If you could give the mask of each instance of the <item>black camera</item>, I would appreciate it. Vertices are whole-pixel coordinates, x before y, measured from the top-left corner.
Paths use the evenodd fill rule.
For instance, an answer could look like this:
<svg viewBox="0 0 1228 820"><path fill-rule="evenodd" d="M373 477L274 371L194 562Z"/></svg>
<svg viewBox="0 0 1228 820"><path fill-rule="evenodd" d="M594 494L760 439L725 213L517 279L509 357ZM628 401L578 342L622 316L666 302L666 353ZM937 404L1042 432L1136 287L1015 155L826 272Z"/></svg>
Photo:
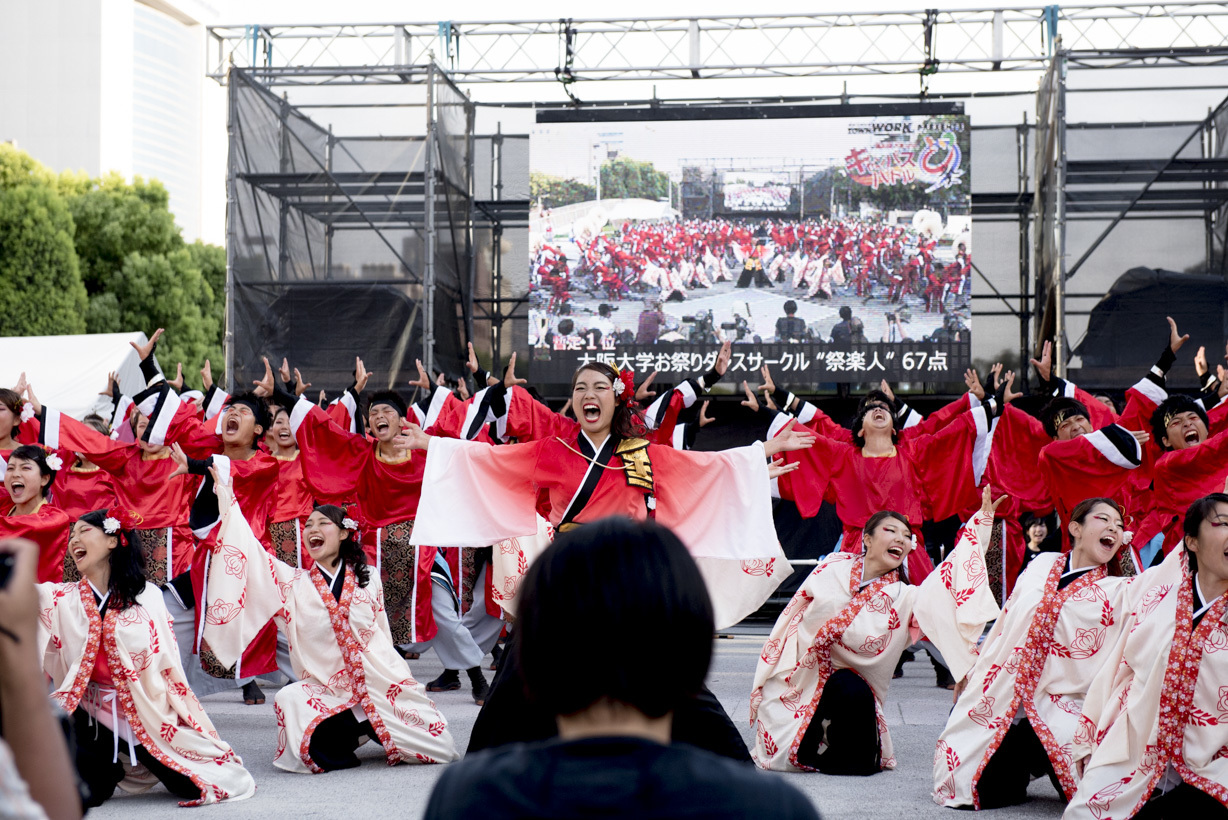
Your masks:
<svg viewBox="0 0 1228 820"><path fill-rule="evenodd" d="M0 589L6 588L15 565L15 555L8 553L0 554Z"/></svg>

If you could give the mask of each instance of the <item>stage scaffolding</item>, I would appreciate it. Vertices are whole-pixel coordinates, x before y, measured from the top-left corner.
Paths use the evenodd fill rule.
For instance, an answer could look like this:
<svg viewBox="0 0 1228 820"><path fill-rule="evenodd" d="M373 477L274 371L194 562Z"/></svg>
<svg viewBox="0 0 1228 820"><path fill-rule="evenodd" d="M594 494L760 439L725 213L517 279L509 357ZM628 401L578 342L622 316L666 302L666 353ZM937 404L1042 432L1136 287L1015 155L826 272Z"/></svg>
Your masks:
<svg viewBox="0 0 1228 820"><path fill-rule="evenodd" d="M1203 120L1155 121L1082 122L1078 102L1095 89L1069 84L1069 75L1128 69L1142 92L1157 92L1185 74L1149 70L1228 67L1228 6L1205 2L938 11L630 19L483 21L355 25L217 26L208 28L208 75L231 86L231 136L227 352L229 377L241 382L254 355L281 356L294 322L313 322L315 336L337 338L325 387L344 387L352 362L333 361L358 333L383 334L377 363L366 362L382 382L404 382L417 356L456 376L466 340L478 340L483 359L497 364L524 344L528 197L527 134L474 134L475 107L635 106L874 102L1025 94L1035 98L1035 118L973 128L974 257L978 279L974 317L1012 317L1019 323L1018 364L1035 353L1041 338L1057 338L1059 373L1070 358L1069 316L1086 316L1120 269L1121 249L1138 249L1138 264L1228 275L1224 261L1228 160L1224 137L1228 111L1219 104ZM336 136L311 121L313 108L365 110L399 106L426 111L410 137ZM917 76L918 93L813 93L806 80ZM968 77L984 72L1002 78L1002 91L928 93L934 74ZM330 317L338 287L350 288L373 306ZM743 79L738 99L703 92L708 80ZM406 87L420 91L419 99L389 101ZM1103 370L1104 385L1117 384L1118 374ZM659 98L657 84L682 92Z"/></svg>

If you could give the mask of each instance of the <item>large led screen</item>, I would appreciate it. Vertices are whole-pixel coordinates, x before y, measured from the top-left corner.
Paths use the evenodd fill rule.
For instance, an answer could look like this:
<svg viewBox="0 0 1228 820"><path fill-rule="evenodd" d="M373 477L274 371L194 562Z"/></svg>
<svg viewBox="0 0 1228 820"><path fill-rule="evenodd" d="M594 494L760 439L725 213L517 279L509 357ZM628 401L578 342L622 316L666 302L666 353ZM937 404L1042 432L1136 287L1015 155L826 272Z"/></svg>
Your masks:
<svg viewBox="0 0 1228 820"><path fill-rule="evenodd" d="M608 111L540 112L531 138L530 289L529 339L534 381L565 383L576 366L596 358L642 374L654 369L681 378L706 370L723 340L733 341L735 375L769 364L778 380L802 387L834 382L957 381L970 362L970 303L973 281L968 118L954 105L920 107L848 106L793 108L709 108L613 115Z"/></svg>

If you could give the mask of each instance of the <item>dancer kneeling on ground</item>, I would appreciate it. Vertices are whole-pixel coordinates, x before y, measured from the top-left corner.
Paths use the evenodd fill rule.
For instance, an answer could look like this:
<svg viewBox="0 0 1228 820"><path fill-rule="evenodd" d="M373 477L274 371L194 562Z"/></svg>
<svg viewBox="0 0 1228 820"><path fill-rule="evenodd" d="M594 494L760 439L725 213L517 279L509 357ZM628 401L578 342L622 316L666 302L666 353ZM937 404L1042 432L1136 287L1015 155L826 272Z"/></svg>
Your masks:
<svg viewBox="0 0 1228 820"><path fill-rule="evenodd" d="M987 619L997 612L983 558L996 508L1006 497L993 501L988 484L982 492L982 506L952 553L919 587L909 584L906 559L915 546L909 520L897 511L882 511L871 516L862 531L863 553L836 552L827 556L806 579L778 619L760 657L751 693L750 718L756 737L753 757L762 768L784 771L815 771L839 775L868 775L897 766L883 710L886 693L901 653L918 638L909 625L915 612L926 635L945 658L971 653Z"/></svg>
<svg viewBox="0 0 1228 820"><path fill-rule="evenodd" d="M978 653L947 656L954 675L965 683L939 740L934 760L934 801L952 807L996 808L1025 802L1031 777L1047 775L1064 800L1073 796L1079 778L1070 756L1085 695L1095 676L1113 662L1113 650L1128 614L1127 597L1131 578L1123 577L1120 556L1127 546L1120 509L1110 498L1089 498L1074 506L1068 528L1074 548L1068 553L1041 553L1030 561Z"/></svg>
<svg viewBox="0 0 1228 820"><path fill-rule="evenodd" d="M1071 755L1084 774L1064 816L1068 820L1138 820L1228 819L1228 601L1228 494L1215 493L1193 502L1184 518L1184 547L1171 551L1160 564L1132 580L1129 611L1118 640L1088 692Z"/></svg>
<svg viewBox="0 0 1228 820"><path fill-rule="evenodd" d="M607 518L560 536L531 566L525 580L514 648L530 699L556 714L560 739L536 744L517 744L473 754L442 773L426 810L426 818L462 818L480 813L488 820L504 818L610 816L736 818L815 818L818 814L798 791L751 768L686 745L670 745L671 713L702 686L712 656L713 609L697 566L677 537L657 524ZM635 655L568 651L591 643L593 624L613 623L637 638Z"/></svg>
<svg viewBox="0 0 1228 820"><path fill-rule="evenodd" d="M234 663L260 628L272 618L288 640L290 660L300 680L284 687L273 697L279 738L273 764L286 771L316 773L359 766L355 750L369 738L382 744L389 766L400 762L445 763L458 757L445 722L395 649L384 606L380 579L366 564L364 553L355 538L357 525L339 506L321 505L307 519L302 535L313 566L307 571L288 565L265 551L234 500L232 488L212 467L221 521L208 572L209 605L202 634L224 664Z"/></svg>
<svg viewBox="0 0 1228 820"><path fill-rule="evenodd" d="M252 797L255 783L232 748L221 739L187 682L160 589L145 580L145 556L130 513L95 510L75 522L68 549L83 580L73 584L39 584L40 621L37 650L54 688L52 696L72 718L76 729L76 768L90 793L84 802L87 807L102 805L120 784L125 791L145 791L160 781L187 806Z"/></svg>

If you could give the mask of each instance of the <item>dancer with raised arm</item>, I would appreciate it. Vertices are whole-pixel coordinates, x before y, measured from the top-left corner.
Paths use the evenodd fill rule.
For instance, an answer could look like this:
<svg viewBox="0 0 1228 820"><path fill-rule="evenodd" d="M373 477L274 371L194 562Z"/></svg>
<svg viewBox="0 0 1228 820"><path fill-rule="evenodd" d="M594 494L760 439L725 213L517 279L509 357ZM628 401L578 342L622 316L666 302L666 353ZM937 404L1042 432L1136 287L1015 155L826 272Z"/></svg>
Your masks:
<svg viewBox="0 0 1228 820"><path fill-rule="evenodd" d="M1105 651L1109 655L1087 694L1070 756L1084 774L1064 815L1067 820L1190 818L1225 820L1228 816L1228 622L1228 494L1215 493L1195 501L1185 514L1183 548L1172 550L1159 565L1135 579L1130 590L1129 615L1124 619L1119 640Z"/></svg>
<svg viewBox="0 0 1228 820"><path fill-rule="evenodd" d="M944 656L967 656L982 632L983 622L997 612L982 558L996 508L1006 497L992 501L989 485L985 485L981 508L950 556L919 587L910 583L906 559L916 546L910 521L898 511L881 511L870 517L861 531L862 553L836 552L825 557L803 583L778 619L764 646L754 675L749 717L755 730L754 760L762 768L781 771L818 771L828 774L866 776L898 765L883 708L893 672L904 650L918 639L910 624L915 611L926 634Z"/></svg>
<svg viewBox="0 0 1228 820"><path fill-rule="evenodd" d="M1068 553L1039 553L1029 562L1001 613L985 612L995 623L979 650L944 655L960 684L959 695L937 746L934 761L934 802L951 807L996 808L1025 802L1031 776L1047 775L1063 800L1074 794L1078 779L1070 753L1082 704L1093 679L1112 659L1112 649L1126 621L1129 578L1123 576L1119 556L1127 541L1119 506L1108 498L1088 498L1074 507L1068 527L1074 547Z"/></svg>
<svg viewBox="0 0 1228 820"><path fill-rule="evenodd" d="M310 571L294 567L267 553L254 537L224 478L214 478L222 518L209 577L210 602L203 633L224 664L237 660L256 631L271 619L287 637L291 662L301 680L281 688L273 698L279 738L273 764L289 772L316 773L359 766L354 750L369 738L383 745L389 766L401 762L449 762L458 756L445 722L396 650L383 604L383 588L377 574L372 572L356 539L358 525L339 507L328 505L313 510L304 527L304 544L314 563Z"/></svg>

